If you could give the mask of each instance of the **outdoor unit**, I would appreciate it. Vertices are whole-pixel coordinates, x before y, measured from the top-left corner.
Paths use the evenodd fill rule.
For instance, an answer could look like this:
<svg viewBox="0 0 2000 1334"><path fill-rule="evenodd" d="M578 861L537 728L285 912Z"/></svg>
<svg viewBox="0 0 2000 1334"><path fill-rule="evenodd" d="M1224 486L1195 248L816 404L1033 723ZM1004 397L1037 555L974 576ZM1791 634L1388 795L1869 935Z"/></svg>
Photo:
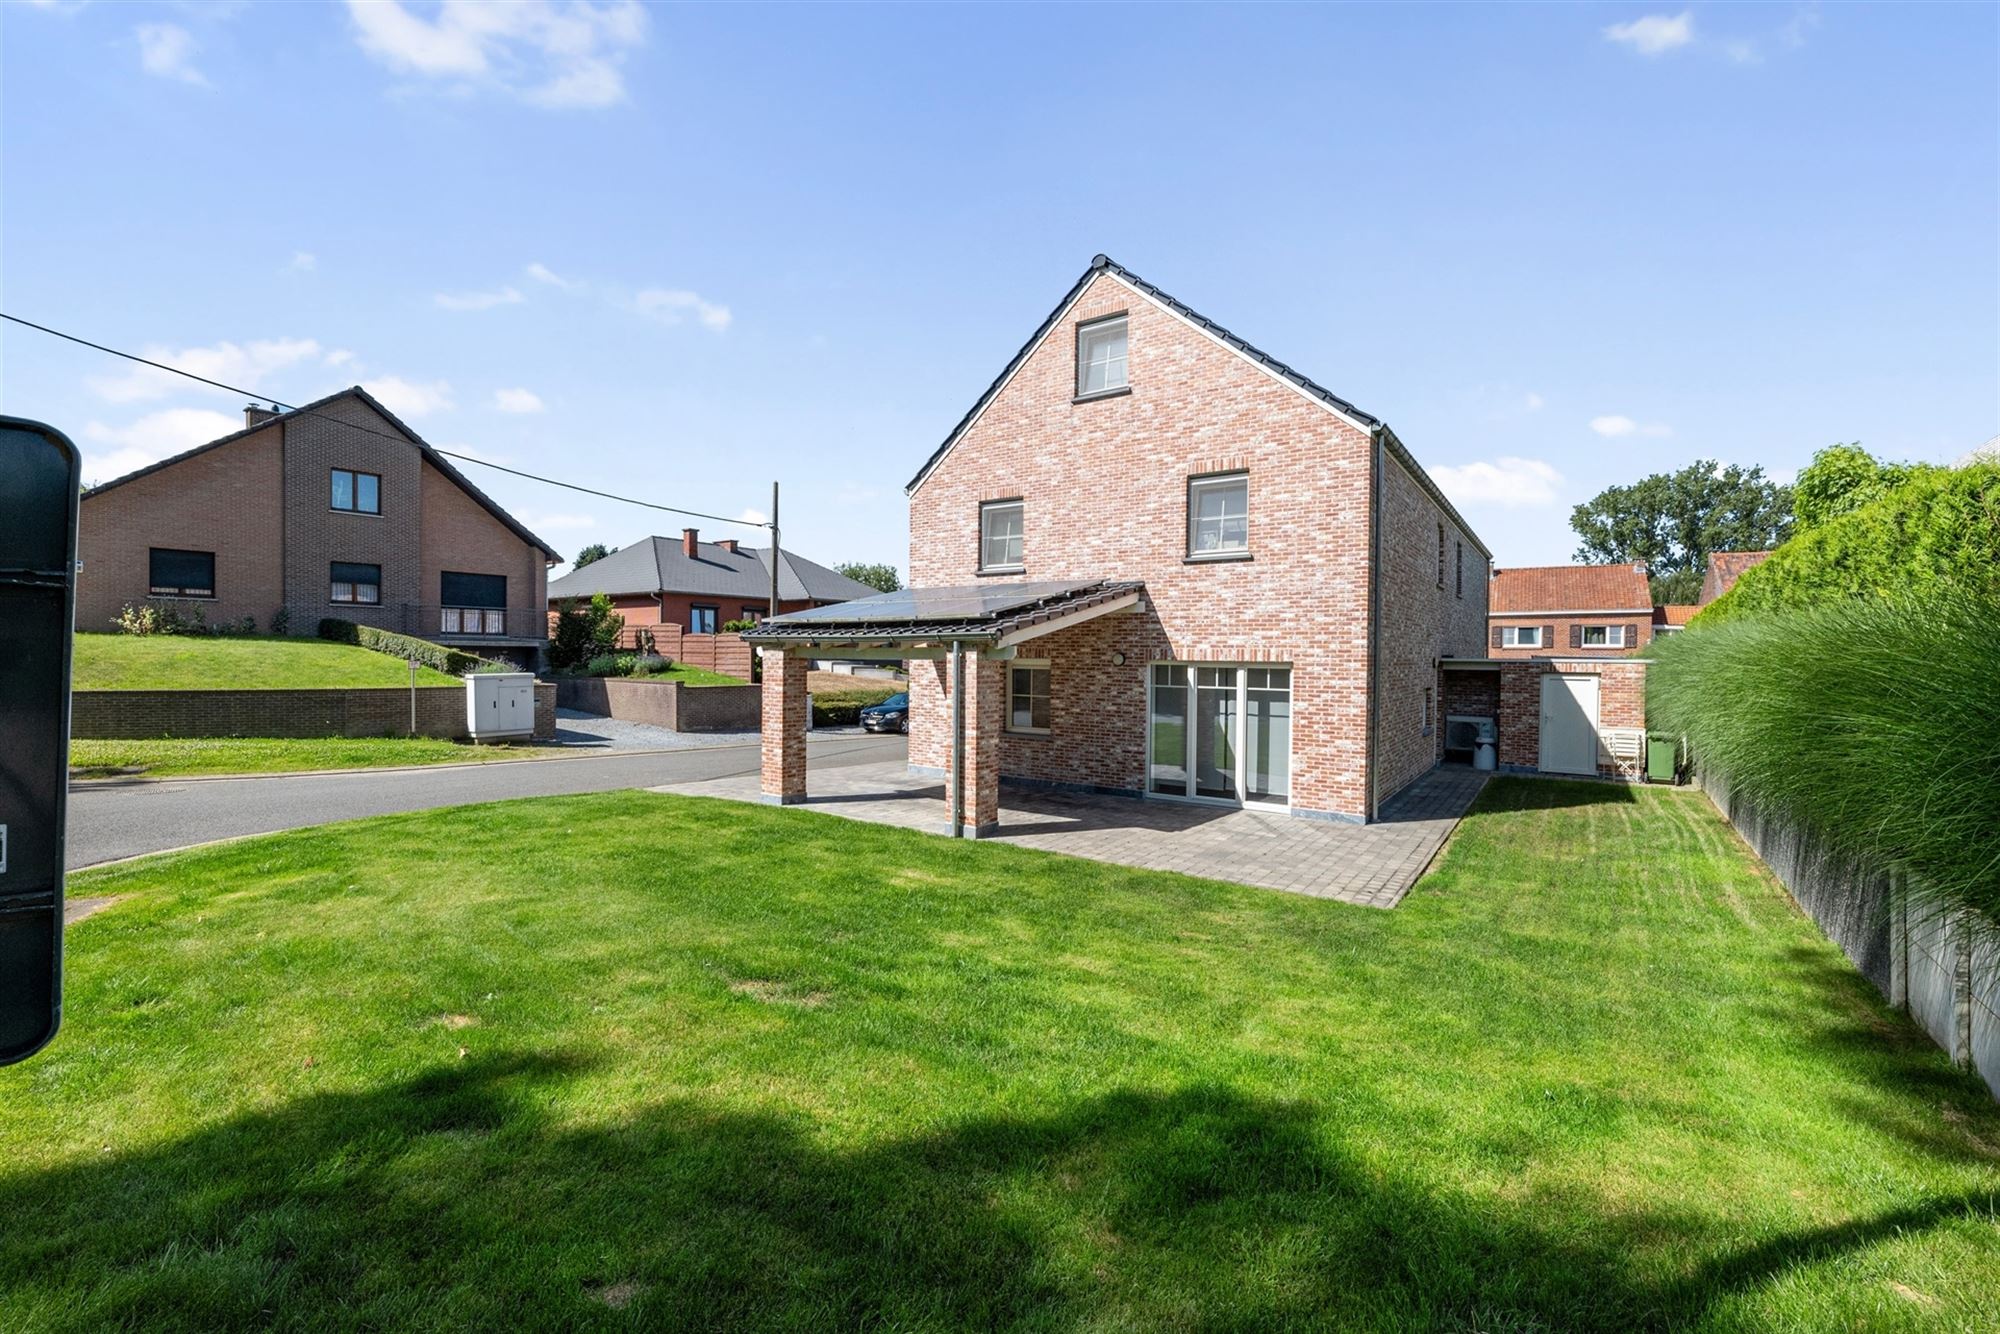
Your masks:
<svg viewBox="0 0 2000 1334"><path fill-rule="evenodd" d="M1474 768L1492 772L1497 766L1497 727L1495 719L1486 716L1446 715L1445 747L1446 751L1466 751L1472 753Z"/></svg>
<svg viewBox="0 0 2000 1334"><path fill-rule="evenodd" d="M533 673L510 673L475 673L465 677L468 729L473 739L481 741L529 737L533 734L535 706Z"/></svg>

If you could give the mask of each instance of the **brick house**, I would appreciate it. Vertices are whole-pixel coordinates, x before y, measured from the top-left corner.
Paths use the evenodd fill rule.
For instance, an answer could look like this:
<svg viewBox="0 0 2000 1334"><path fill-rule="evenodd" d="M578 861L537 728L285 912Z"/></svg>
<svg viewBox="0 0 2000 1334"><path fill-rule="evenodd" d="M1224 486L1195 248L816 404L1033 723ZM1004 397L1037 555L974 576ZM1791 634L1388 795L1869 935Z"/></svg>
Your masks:
<svg viewBox="0 0 2000 1334"><path fill-rule="evenodd" d="M80 501L77 625L83 631L108 630L124 606L149 603L201 614L211 624L254 618L260 629L271 629L282 611L292 634L312 635L323 617L338 617L535 666L545 649L547 568L561 557L488 497L363 388L356 386L287 412L247 407L245 429L90 489Z"/></svg>
<svg viewBox="0 0 2000 1334"><path fill-rule="evenodd" d="M999 780L1361 822L1440 760L1440 661L1483 655L1490 553L1388 426L1100 255L909 482L911 591L774 619L745 635L765 648L764 791L775 801L805 798L803 663L810 654L877 655L910 663L910 763L947 776L959 825L977 832L997 823Z"/></svg>
<svg viewBox="0 0 2000 1334"><path fill-rule="evenodd" d="M1521 659L1552 655L1620 656L1644 647L1654 635L1654 612L1646 566L1634 564L1533 567L1494 570L1487 614L1487 651L1496 659Z"/></svg>
<svg viewBox="0 0 2000 1334"><path fill-rule="evenodd" d="M676 539L653 535L551 581L546 594L552 611L561 600L606 594L625 621L627 631L663 625L677 626L687 634L715 634L722 625L739 620L760 620L767 615L770 598L771 548L744 547L732 539L702 543L697 529L688 528ZM871 596L876 590L790 551L778 551L780 611L795 611Z"/></svg>
<svg viewBox="0 0 2000 1334"><path fill-rule="evenodd" d="M1709 554L1697 606L1704 607L1726 594L1746 571L1768 559L1772 553L1767 551L1713 552Z"/></svg>

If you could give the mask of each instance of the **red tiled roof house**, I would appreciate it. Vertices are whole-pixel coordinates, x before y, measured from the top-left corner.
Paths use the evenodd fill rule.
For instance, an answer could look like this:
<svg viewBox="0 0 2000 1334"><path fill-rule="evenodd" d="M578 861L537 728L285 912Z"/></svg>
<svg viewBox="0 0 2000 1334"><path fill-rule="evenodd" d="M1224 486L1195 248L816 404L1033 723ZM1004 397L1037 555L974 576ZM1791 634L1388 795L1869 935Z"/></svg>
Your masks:
<svg viewBox="0 0 2000 1334"><path fill-rule="evenodd" d="M1492 579L1488 614L1487 653L1497 659L1561 656L1619 656L1646 645L1653 635L1654 611L1645 565L1529 567L1495 570Z"/></svg>

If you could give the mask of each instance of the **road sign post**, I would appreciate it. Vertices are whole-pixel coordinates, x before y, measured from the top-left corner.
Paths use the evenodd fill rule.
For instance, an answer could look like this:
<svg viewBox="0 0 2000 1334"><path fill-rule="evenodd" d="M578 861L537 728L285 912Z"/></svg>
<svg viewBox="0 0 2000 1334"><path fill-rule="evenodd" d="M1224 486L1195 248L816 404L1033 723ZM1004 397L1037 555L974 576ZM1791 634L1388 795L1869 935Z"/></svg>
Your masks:
<svg viewBox="0 0 2000 1334"><path fill-rule="evenodd" d="M63 876L80 458L68 438L41 423L0 416L0 629L0 812L0 1066L27 1058L51 1041L60 1023Z"/></svg>

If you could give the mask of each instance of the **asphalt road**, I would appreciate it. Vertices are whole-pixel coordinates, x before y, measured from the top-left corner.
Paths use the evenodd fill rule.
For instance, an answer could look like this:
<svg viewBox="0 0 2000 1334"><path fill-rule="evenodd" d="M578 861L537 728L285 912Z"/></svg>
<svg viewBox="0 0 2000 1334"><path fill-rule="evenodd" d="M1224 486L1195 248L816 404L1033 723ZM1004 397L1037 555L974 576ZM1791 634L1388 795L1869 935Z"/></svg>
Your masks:
<svg viewBox="0 0 2000 1334"><path fill-rule="evenodd" d="M65 863L68 869L210 841L393 813L514 798L618 790L754 773L761 762L756 744L741 744L705 749L498 762L476 765L315 775L270 775L236 778L74 783L69 794ZM893 760L905 754L903 737L846 735L811 741L810 764L815 768Z"/></svg>

